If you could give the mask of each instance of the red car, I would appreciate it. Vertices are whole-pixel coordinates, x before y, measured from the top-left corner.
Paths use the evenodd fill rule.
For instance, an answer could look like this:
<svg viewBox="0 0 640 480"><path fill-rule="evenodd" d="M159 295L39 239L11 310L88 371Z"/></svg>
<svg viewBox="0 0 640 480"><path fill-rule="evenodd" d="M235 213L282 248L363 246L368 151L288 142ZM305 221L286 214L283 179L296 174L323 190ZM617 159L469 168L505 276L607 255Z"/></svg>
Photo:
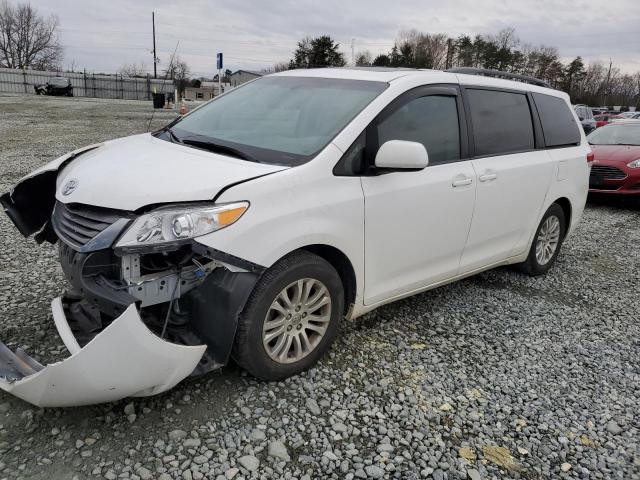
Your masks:
<svg viewBox="0 0 640 480"><path fill-rule="evenodd" d="M602 126L606 125L612 120L619 118L619 114L612 114L606 113L604 114L599 114L594 116L594 120L596 120L596 128L602 127Z"/></svg>
<svg viewBox="0 0 640 480"><path fill-rule="evenodd" d="M593 192L624 195L640 195L640 120L623 120L607 125L594 131L587 137L594 154L594 160L592 164L589 182L589 191Z"/></svg>

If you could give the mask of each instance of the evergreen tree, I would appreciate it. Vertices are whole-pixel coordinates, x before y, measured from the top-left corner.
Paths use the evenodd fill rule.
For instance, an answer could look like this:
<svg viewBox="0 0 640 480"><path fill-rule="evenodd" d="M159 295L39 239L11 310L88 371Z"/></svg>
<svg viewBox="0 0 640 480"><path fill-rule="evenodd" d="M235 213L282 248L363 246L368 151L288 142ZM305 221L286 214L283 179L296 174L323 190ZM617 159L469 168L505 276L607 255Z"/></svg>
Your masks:
<svg viewBox="0 0 640 480"><path fill-rule="evenodd" d="M290 62L289 67L293 68L341 67L346 64L344 56L339 50L339 44L335 42L328 36L325 35L312 39L308 37L298 42L298 47L294 53L294 57Z"/></svg>

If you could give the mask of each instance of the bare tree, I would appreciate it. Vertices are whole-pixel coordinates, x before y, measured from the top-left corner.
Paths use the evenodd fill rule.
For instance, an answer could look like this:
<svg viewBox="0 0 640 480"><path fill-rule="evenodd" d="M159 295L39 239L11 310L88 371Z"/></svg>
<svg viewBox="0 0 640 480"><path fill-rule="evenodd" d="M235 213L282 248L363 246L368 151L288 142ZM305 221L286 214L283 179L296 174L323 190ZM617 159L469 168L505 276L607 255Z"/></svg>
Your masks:
<svg viewBox="0 0 640 480"><path fill-rule="evenodd" d="M279 62L272 65L273 66L263 68L260 72L266 75L267 74L276 73L288 70L290 65L286 62Z"/></svg>
<svg viewBox="0 0 640 480"><path fill-rule="evenodd" d="M135 63L127 64L123 65L118 71L118 73L124 76L133 77L144 77L147 73L145 64L142 62L138 63L134 62Z"/></svg>
<svg viewBox="0 0 640 480"><path fill-rule="evenodd" d="M6 0L2 0L0 4L0 67L15 68L28 68L44 70L58 70L64 53L58 40L57 31L59 25L57 16L42 17L29 3L13 5Z"/></svg>
<svg viewBox="0 0 640 480"><path fill-rule="evenodd" d="M183 94L186 87L189 83L190 70L186 62L182 60L178 55L173 60L173 61L165 71L164 76L169 79L173 80L179 95Z"/></svg>
<svg viewBox="0 0 640 480"><path fill-rule="evenodd" d="M396 42L399 52L401 65L396 66L406 66L416 68L423 68L442 69L446 67L448 54L451 54L452 45L445 34L436 34L422 33L413 29L406 31L401 31Z"/></svg>
<svg viewBox="0 0 640 480"><path fill-rule="evenodd" d="M274 70L274 72L280 72L285 71L289 69L289 66L287 62L281 62L274 64L273 68Z"/></svg>
<svg viewBox="0 0 640 480"><path fill-rule="evenodd" d="M520 41L515 32L515 28L510 27L500 30L497 34L488 36L488 41L493 43L499 48L507 50L512 50L518 47L520 43Z"/></svg>

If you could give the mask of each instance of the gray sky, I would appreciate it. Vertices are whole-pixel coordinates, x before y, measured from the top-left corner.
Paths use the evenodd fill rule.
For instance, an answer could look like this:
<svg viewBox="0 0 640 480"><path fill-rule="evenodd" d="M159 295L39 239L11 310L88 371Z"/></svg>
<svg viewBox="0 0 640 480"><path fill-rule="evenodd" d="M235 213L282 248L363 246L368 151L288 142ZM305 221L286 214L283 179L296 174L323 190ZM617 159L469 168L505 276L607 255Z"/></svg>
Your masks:
<svg viewBox="0 0 640 480"><path fill-rule="evenodd" d="M400 30L414 28L424 32L445 33L451 36L462 34L492 34L505 27L514 27L522 42L555 46L564 61L579 55L588 61L612 59L624 72L640 71L640 0L395 0L277 0L191 0L187 1L147 0L30 0L42 13L58 15L61 27L61 40L65 48L64 67L72 65L92 71L114 72L125 63L141 62L152 72L151 10L155 10L157 47L161 60L160 71L166 66L179 39L178 54L187 61L194 75L212 76L215 71L215 52L224 51L225 67L234 70L238 68L257 69L290 59L297 42L301 37L328 34L340 43L348 61L351 57L351 40L355 37L355 51L369 50L375 55L389 50Z"/></svg>

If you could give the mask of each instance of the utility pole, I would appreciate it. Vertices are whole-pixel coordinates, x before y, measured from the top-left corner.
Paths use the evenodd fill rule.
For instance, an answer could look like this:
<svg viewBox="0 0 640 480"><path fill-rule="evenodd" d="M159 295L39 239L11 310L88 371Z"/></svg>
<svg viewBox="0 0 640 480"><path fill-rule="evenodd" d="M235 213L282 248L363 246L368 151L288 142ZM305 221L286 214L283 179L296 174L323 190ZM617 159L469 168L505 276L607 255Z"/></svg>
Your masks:
<svg viewBox="0 0 640 480"><path fill-rule="evenodd" d="M355 66L355 57L354 53L355 43L355 38L352 38L351 45L351 62L352 66Z"/></svg>
<svg viewBox="0 0 640 480"><path fill-rule="evenodd" d="M157 77L157 60L156 47L155 26L155 15L153 11L152 12L152 17L153 39L153 55L154 75L154 79L158 78Z"/></svg>

